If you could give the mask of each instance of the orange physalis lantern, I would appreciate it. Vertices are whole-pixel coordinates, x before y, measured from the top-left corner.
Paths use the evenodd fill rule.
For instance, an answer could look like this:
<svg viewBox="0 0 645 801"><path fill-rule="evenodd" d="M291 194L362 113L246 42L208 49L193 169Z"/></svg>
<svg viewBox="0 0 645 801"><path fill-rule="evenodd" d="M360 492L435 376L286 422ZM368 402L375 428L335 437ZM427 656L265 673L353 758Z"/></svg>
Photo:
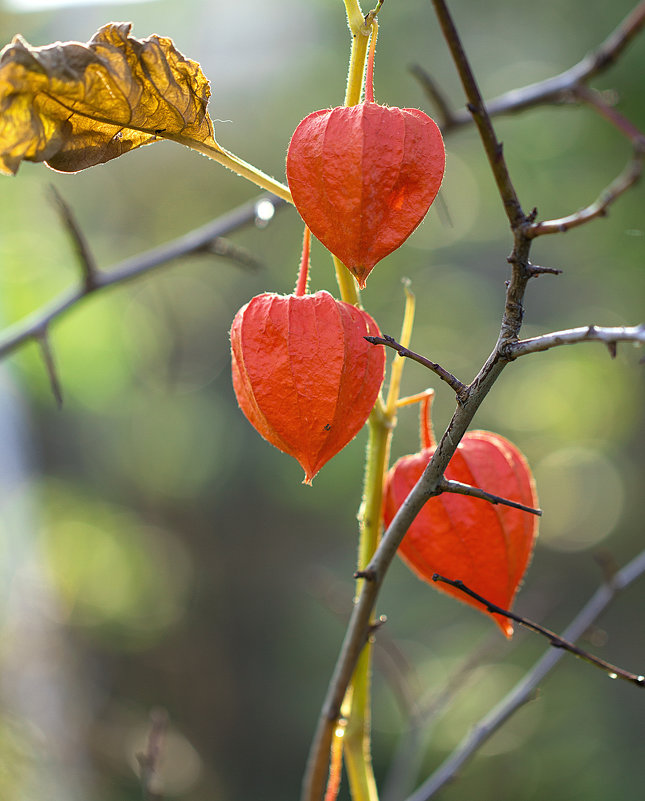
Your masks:
<svg viewBox="0 0 645 801"><path fill-rule="evenodd" d="M231 330L233 385L239 405L247 418L260 434L277 448L297 459L305 471L305 482L310 483L320 468L354 438L366 421L376 401L384 375L385 348L369 345L363 337L379 334L378 326L366 312L350 304L336 300L326 290L305 295L306 273L303 281L302 274L296 293L288 296L266 293L255 297L236 314ZM302 263L308 262L308 235Z"/></svg>
<svg viewBox="0 0 645 801"><path fill-rule="evenodd" d="M361 289L374 265L401 245L424 218L441 185L445 163L445 152L441 133L433 120L420 110L383 106L373 102L372 53L368 67L365 101L357 105L316 111L305 118L297 127L289 145L286 166L287 179L294 203L305 223L328 250L338 257L355 276Z"/></svg>
<svg viewBox="0 0 645 801"><path fill-rule="evenodd" d="M461 580L465 585L496 605L509 610L530 560L538 526L537 517L529 512L471 497L446 492L429 500L414 520L400 545L398 553L407 565L422 579L482 611L487 611L483 605L448 585L431 582L435 572L453 580ZM445 473L446 479L460 482L532 508L537 506L536 489L530 469L523 455L513 444L498 434L486 431L473 431L465 434ZM384 493L384 522L387 527L432 457L435 447L428 421L429 397L422 407L422 452L399 459L387 474ZM508 619L492 615L507 637L513 636L513 625Z"/></svg>

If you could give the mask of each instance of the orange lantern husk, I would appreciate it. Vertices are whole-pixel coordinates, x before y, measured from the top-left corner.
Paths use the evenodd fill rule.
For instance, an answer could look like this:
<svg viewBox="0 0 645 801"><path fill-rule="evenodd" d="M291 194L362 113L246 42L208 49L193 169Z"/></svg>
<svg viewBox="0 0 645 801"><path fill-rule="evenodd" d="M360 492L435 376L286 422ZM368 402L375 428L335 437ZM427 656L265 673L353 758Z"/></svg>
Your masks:
<svg viewBox="0 0 645 801"><path fill-rule="evenodd" d="M305 483L310 483L321 467L355 437L366 421L376 401L384 376L385 356L384 347L369 345L364 336L381 336L378 327L368 313L352 305L335 299L326 291L304 294L306 279L301 271L296 294L287 296L269 293L258 295L237 312L231 328L232 369L234 390L241 409L258 432L274 446L297 459L305 471ZM308 262L308 244L306 236L306 258Z"/></svg>
<svg viewBox="0 0 645 801"><path fill-rule="evenodd" d="M289 145L286 164L287 179L295 206L311 231L356 277L361 289L374 265L401 245L422 221L440 188L445 166L445 149L439 128L429 116L417 109L389 107L375 103L373 97L373 47L368 62L365 101L355 106L320 110L309 115L297 126Z"/></svg>
<svg viewBox="0 0 645 801"><path fill-rule="evenodd" d="M423 580L466 603L486 612L482 604L448 585L432 582L435 572L452 580L461 580L465 585L491 602L505 609L510 609L530 560L538 528L538 518L529 512L471 497L450 493L443 493L427 502L413 522L400 545L398 553L406 564ZM474 486L496 495L532 508L537 507L537 492L528 463L517 447L500 435L486 431L473 431L465 434L445 473L445 478ZM427 425L422 452L399 459L387 474L384 493L384 522L387 527L429 462L435 450ZM513 624L501 615L492 616L507 637L513 636Z"/></svg>

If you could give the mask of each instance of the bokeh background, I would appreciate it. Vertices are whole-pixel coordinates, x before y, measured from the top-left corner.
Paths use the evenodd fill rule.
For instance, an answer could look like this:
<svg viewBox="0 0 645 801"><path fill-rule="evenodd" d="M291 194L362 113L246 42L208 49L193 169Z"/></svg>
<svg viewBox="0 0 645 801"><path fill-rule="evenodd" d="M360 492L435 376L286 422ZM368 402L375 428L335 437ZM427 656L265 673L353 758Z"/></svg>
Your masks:
<svg viewBox="0 0 645 801"><path fill-rule="evenodd" d="M260 291L292 291L303 229L293 209L284 209L265 227L251 225L231 238L263 262L255 272L214 256L189 259L87 301L50 331L65 404L57 409L37 346L28 345L1 365L0 380L0 797L8 801L128 801L141 797L135 754L145 747L151 712L165 710L170 720L159 793L185 801L283 800L296 798L311 734L350 610L364 432L305 487L298 464L260 440L236 407L229 374L228 331L235 310ZM602 580L598 553L622 565L642 549L645 468L642 351L622 345L613 361L601 345L581 345L531 357L508 368L475 420L517 442L535 469L544 515L539 543L516 608L556 630L562 630ZM6 0L0 4L1 41L21 32L33 45L88 38L106 21L132 20L134 36L169 35L184 54L200 62L212 85L211 112L221 144L280 178L287 146L293 128L309 111L342 103L349 45L342 2L167 0L115 4ZM73 177L30 164L0 183L0 318L4 329L79 280L74 254L47 192L52 183L72 206L102 268L177 236L258 195L253 186L178 145L160 143ZM486 617L430 589L396 562L378 607L389 621L379 636L374 683L374 759L386 801L399 800L442 761L478 719L522 676L547 647L537 636L519 632L509 644ZM412 346L469 381L493 347L498 330L511 245L505 219L474 129L451 135L442 199L407 244L375 269L363 300L384 331L397 335L403 310L401 277L410 277L419 308ZM543 683L538 698L519 711L442 795L444 799L589 801L638 797L643 785L643 695L639 690L567 657ZM534 262L565 271L531 282L526 300L526 336L589 323L612 325L642 322L645 305L645 224L642 187L617 202L606 219L535 243ZM633 2L458 0L451 5L486 97L550 76L574 64L603 39L632 8ZM521 201L547 218L567 214L593 200L630 157L630 145L588 108L535 109L496 122ZM376 71L376 94L381 103L434 110L408 69L415 62L431 73L457 108L464 100L428 1L410 0L383 8ZM635 672L645 672L645 578L618 598L582 645ZM645 36L592 85L615 91L619 110L644 130ZM408 364L404 390L411 393L436 385L435 424L441 431L453 411L454 396L418 365ZM417 451L417 411L402 411L392 456ZM312 287L334 289L331 263L318 245L313 254ZM411 698L429 708L418 737L409 739ZM390 771L396 753L409 759L397 781ZM448 689L447 702L432 716L433 703Z"/></svg>

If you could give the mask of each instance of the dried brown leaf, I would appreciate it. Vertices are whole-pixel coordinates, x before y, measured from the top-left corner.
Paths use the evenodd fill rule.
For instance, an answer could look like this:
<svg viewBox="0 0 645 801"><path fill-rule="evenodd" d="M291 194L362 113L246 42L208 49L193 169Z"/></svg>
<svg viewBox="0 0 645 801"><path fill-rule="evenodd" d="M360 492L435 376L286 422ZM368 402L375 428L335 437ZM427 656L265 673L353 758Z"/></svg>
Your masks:
<svg viewBox="0 0 645 801"><path fill-rule="evenodd" d="M0 54L0 172L15 174L23 160L45 163L56 171L73 172L108 161L128 151L166 137L185 144L200 143L219 150L206 108L210 94L209 84L198 64L179 53L170 39L154 35L142 40L130 37L130 23L112 23L102 27L86 45L75 42L58 43L44 47L32 47L18 35Z"/></svg>

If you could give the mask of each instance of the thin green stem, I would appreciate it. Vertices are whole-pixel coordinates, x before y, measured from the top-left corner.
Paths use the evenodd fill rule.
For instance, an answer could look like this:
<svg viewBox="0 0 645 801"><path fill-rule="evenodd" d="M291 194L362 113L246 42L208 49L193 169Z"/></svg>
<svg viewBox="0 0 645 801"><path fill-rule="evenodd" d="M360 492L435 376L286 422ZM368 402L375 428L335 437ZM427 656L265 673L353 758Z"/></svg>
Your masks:
<svg viewBox="0 0 645 801"><path fill-rule="evenodd" d="M344 106L357 105L361 99L366 59L370 36L372 29L371 20L367 23L357 0L345 0L345 4L352 41L345 100Z"/></svg>
<svg viewBox="0 0 645 801"><path fill-rule="evenodd" d="M369 419L369 435L366 459L364 494L359 518L360 532L357 565L357 572L364 571L372 559L380 541L384 481L389 461L392 434L396 423L397 402L399 395L404 360L396 357L390 371L390 383L386 405L379 399ZM372 643L370 638L364 647L357 664L348 692L351 696L351 710L344 739L345 760L353 801L376 801L378 795L371 762L371 669ZM401 339L409 344L413 323L415 303L414 296L406 286L406 300ZM358 578L355 597L359 597L365 579Z"/></svg>
<svg viewBox="0 0 645 801"><path fill-rule="evenodd" d="M345 696L343 708L348 721L342 738L345 764L350 786L352 801L379 801L371 761L370 702L372 644L368 642L363 649ZM380 396L369 419L369 438L366 458L364 492L359 519L359 540L357 570L363 570L370 561L378 545L381 526L381 510L384 474L388 463L392 428ZM370 18L366 21L357 0L344 0L352 39L345 106L357 105L361 99L367 54L371 35L376 34L376 23ZM354 277L337 257L333 256L337 282L342 300L360 307L360 294ZM357 581L357 596L363 580Z"/></svg>
<svg viewBox="0 0 645 801"><path fill-rule="evenodd" d="M337 257L332 255L336 273L336 278L342 300L353 305L360 307L361 305L359 291L354 277L341 261Z"/></svg>
<svg viewBox="0 0 645 801"><path fill-rule="evenodd" d="M167 136L166 138L171 139L192 149L199 152L255 184L288 202L293 203L292 197L288 187L232 153L215 144L215 146L180 137L173 137Z"/></svg>

